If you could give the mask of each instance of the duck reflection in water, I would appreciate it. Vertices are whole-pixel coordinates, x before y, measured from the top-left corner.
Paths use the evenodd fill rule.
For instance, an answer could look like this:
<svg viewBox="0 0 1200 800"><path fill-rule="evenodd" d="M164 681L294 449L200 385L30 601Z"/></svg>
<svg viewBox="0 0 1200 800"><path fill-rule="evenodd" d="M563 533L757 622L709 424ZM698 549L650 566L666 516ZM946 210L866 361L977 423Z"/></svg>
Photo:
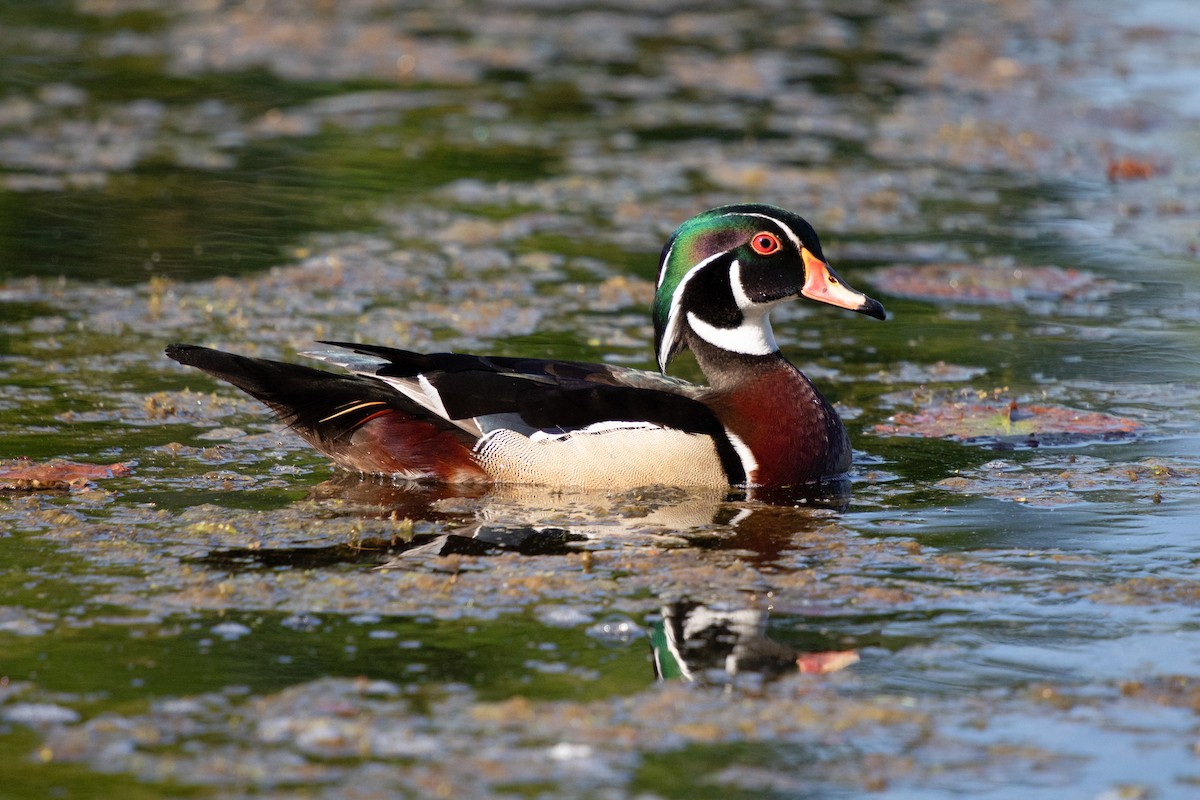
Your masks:
<svg viewBox="0 0 1200 800"><path fill-rule="evenodd" d="M690 548L730 551L743 561L767 568L785 561L797 530L822 525L830 510L846 504L848 486L835 484L823 495L791 498L801 508L752 502L724 491L649 487L615 494L512 486L448 486L341 475L312 488L309 499L336 503L336 515L385 521L373 537L315 547L237 549L210 552L203 561L236 569L325 567L340 563L357 563L378 569L456 571L460 562L446 557L513 554L535 557L589 554L594 549L616 553L625 548ZM744 604L705 602L685 597L664 598L657 615L652 613L649 640L657 679L731 685L776 678L791 673L823 674L841 669L859 660L853 651L801 651L767 637L769 609L748 594ZM610 642L626 647L641 638L639 626L629 620L629 627L639 634ZM715 585L710 594L729 594Z"/></svg>
<svg viewBox="0 0 1200 800"><path fill-rule="evenodd" d="M748 501L721 491L700 492L653 486L616 494L514 487L454 487L359 479L341 475L314 488L314 498L333 497L381 518L432 521L438 533L414 534L403 541L377 544L388 556L379 569L437 569L446 555L484 556L511 553L546 557L584 551L591 544L696 547L737 551L743 559L760 563L776 562L784 554L803 510ZM738 684L781 677L789 673L822 674L840 670L858 661L856 652L837 650L805 652L767 637L769 609L750 601L741 606L710 604L687 598L664 601L648 635L657 679L719 684ZM849 487L841 483L826 488L824 495L792 495L794 504L826 509L844 507ZM538 519L540 524L521 523L521 519Z"/></svg>
<svg viewBox="0 0 1200 800"><path fill-rule="evenodd" d="M755 681L781 677L789 673L822 674L837 671L857 662L860 657L853 651L802 652L767 637L768 610L754 607L720 608L685 599L665 604L661 610L661 621L655 624L650 635L656 676L661 680L677 679L708 684L729 684L739 682L748 675Z"/></svg>

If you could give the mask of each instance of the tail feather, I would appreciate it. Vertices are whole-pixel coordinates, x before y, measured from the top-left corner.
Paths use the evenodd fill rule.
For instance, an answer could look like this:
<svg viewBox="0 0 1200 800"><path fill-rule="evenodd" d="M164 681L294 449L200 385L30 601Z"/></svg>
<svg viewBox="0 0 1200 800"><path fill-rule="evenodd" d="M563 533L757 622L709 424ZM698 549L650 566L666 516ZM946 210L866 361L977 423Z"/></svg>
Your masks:
<svg viewBox="0 0 1200 800"><path fill-rule="evenodd" d="M395 474L411 478L433 477L450 481L478 480L483 476L469 449L474 440L448 421L433 416L388 385L366 377L333 373L297 364L248 357L193 345L171 344L164 351L168 357L184 365L195 367L236 387L266 404L290 427L311 444L346 468L362 472Z"/></svg>
<svg viewBox="0 0 1200 800"><path fill-rule="evenodd" d="M363 422L369 409L372 413L396 405L401 398L380 383L355 376L336 374L300 365L243 356L198 346L173 344L166 348L165 355L179 363L197 368L238 388L266 404L288 425L304 435L309 432L324 442L334 442L345 437Z"/></svg>

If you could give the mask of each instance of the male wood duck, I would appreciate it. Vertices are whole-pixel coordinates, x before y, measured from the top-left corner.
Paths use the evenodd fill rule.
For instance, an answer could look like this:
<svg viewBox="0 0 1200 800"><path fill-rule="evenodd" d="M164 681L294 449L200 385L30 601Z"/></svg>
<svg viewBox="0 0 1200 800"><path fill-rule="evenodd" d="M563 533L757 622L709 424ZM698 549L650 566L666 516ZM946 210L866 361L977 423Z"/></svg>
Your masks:
<svg viewBox="0 0 1200 800"><path fill-rule="evenodd" d="M801 296L884 320L882 304L847 286L827 265L815 230L798 215L766 204L742 204L713 208L681 224L662 250L653 309L657 363L662 372L679 352L690 348L710 385L697 385L658 373L602 364L447 353L423 354L374 345L322 342L342 349L304 354L344 368L351 374L338 374L293 364L241 356L192 345L170 344L165 355L231 383L264 403L304 439L348 470L412 479L622 488L654 484L780 488L808 485L846 473L851 464L851 449L842 421L809 379L779 352L768 317L775 304Z"/></svg>

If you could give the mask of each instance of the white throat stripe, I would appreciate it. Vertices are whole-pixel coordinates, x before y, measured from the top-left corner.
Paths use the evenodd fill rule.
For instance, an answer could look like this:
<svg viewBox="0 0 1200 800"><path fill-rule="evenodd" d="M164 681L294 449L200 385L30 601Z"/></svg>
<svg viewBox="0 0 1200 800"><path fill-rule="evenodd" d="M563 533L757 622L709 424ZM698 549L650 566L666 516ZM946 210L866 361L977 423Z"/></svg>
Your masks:
<svg viewBox="0 0 1200 800"><path fill-rule="evenodd" d="M779 350L765 312L759 313L743 314L743 323L735 328L720 328L705 321L689 311L686 318L693 331L704 340L715 346L728 351L749 355L768 355Z"/></svg>

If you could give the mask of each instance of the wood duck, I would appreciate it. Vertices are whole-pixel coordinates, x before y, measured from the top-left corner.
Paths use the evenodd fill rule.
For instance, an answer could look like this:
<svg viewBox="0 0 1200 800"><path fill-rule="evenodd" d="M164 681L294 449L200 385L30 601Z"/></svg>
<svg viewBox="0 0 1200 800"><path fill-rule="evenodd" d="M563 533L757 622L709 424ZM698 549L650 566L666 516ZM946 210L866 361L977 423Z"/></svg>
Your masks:
<svg viewBox="0 0 1200 800"><path fill-rule="evenodd" d="M845 474L851 465L851 447L839 416L806 376L780 354L768 318L775 304L801 296L884 320L882 304L849 287L828 267L814 228L794 213L761 203L715 207L682 223L662 250L653 309L658 373L602 364L447 353L424 354L374 345L323 341L340 349L303 354L348 370L343 374L180 344L167 346L166 356L228 382L264 402L298 434L345 469L405 479L623 488L653 484L782 488L808 485ZM710 385L698 385L665 375L666 366L684 349L691 349Z"/></svg>

